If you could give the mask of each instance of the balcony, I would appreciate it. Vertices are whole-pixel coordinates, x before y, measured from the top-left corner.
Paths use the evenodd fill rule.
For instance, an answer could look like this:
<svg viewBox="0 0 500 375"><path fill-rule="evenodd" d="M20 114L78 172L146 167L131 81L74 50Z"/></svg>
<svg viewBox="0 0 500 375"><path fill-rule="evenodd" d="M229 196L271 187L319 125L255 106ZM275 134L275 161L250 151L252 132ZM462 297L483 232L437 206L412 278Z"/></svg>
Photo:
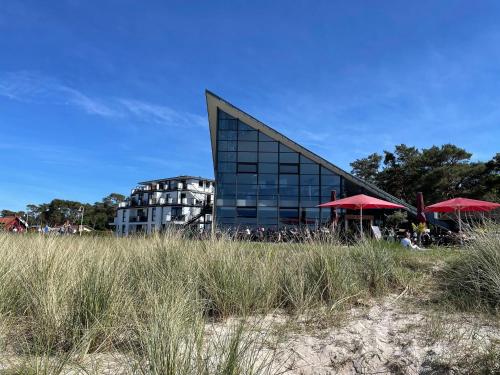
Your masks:
<svg viewBox="0 0 500 375"><path fill-rule="evenodd" d="M149 203L145 200L137 199L139 200L131 200L130 205L130 207L146 206Z"/></svg>
<svg viewBox="0 0 500 375"><path fill-rule="evenodd" d="M176 222L185 222L186 218L186 215L176 215L171 217L171 221Z"/></svg>
<svg viewBox="0 0 500 375"><path fill-rule="evenodd" d="M136 217L131 217L129 218L129 222L146 222L148 221L147 216L134 216Z"/></svg>

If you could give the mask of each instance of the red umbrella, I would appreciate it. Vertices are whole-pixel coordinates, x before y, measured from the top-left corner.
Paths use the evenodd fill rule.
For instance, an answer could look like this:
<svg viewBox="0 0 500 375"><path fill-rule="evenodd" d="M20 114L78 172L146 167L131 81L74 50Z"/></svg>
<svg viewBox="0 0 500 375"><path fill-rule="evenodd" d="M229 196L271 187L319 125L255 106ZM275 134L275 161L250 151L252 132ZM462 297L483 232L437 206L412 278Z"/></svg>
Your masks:
<svg viewBox="0 0 500 375"><path fill-rule="evenodd" d="M350 209L360 209L360 224L361 236L363 236L362 226L362 222L363 208L367 209L376 208L386 208L390 209L399 208L406 208L402 205L396 204L386 201L362 194L353 196L333 201L321 204L317 207L336 207Z"/></svg>
<svg viewBox="0 0 500 375"><path fill-rule="evenodd" d="M425 211L436 212L458 212L459 230L461 233L461 211L489 211L498 208L500 208L500 204L491 202L472 199L464 198L454 198L449 200L448 200L431 205L426 207Z"/></svg>

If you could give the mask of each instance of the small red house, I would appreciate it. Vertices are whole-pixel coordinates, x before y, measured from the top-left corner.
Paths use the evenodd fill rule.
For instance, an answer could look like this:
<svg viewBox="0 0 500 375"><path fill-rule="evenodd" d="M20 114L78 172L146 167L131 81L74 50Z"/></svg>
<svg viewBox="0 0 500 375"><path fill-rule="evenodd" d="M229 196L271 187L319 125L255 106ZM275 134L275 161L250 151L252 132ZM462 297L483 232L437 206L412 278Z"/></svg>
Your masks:
<svg viewBox="0 0 500 375"><path fill-rule="evenodd" d="M0 231L17 232L25 232L27 229L27 225L25 221L20 218L16 216L9 216L5 217L0 217Z"/></svg>

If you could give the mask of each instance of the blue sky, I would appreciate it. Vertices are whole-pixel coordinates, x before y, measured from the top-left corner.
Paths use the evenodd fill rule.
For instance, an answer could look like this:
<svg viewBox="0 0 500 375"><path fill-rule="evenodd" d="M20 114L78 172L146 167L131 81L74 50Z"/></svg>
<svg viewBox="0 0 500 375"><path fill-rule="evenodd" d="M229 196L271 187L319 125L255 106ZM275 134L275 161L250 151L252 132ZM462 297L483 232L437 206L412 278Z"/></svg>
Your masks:
<svg viewBox="0 0 500 375"><path fill-rule="evenodd" d="M95 202L113 191L127 194L136 182L179 174L213 176L204 92L207 88L346 170L352 160L403 143L423 147L452 142L472 152L476 160L487 160L500 150L500 1L441 1L194 1L70 0L46 1L0 0L0 208L23 209L26 204L46 202L58 198Z"/></svg>

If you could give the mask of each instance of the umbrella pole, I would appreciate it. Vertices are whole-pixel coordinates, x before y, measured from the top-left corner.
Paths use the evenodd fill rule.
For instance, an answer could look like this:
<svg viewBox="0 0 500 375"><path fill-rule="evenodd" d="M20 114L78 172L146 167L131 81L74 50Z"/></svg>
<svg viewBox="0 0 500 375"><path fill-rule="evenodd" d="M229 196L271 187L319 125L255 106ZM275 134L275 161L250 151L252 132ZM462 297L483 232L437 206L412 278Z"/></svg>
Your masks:
<svg viewBox="0 0 500 375"><path fill-rule="evenodd" d="M361 239L363 239L363 233L362 220L363 212L363 208L364 207L360 206L360 225Z"/></svg>
<svg viewBox="0 0 500 375"><path fill-rule="evenodd" d="M461 211L459 207L458 212L459 229L459 234L460 242L461 246L463 244L462 235L462 230L461 215Z"/></svg>

